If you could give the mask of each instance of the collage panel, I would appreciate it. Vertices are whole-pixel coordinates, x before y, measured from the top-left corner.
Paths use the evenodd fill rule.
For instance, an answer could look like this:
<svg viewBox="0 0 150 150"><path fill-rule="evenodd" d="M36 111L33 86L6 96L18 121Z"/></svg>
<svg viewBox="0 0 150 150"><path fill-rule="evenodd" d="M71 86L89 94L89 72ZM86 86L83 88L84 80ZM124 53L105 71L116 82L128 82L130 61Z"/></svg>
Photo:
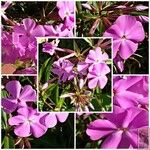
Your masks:
<svg viewBox="0 0 150 150"><path fill-rule="evenodd" d="M76 144L77 148L85 148L85 149L89 148L112 149L135 149L139 148L144 149L148 149L149 145L149 114L148 85L148 76L113 76L113 88L114 94L113 99L114 103L113 107L113 113L78 113L76 116Z"/></svg>
<svg viewBox="0 0 150 150"><path fill-rule="evenodd" d="M37 110L37 78L34 76L2 76L2 90L1 88L2 97L1 106L2 104L1 119L2 148L6 149L13 148L18 148L22 149L27 148L74 148L74 114L64 113L39 113Z"/></svg>
<svg viewBox="0 0 150 150"><path fill-rule="evenodd" d="M149 27L149 2L147 1L103 1L77 1L76 4L77 11L76 12L76 35L80 37L97 37L101 36L106 37L113 37L113 50L114 70L114 74L149 74L149 62L148 64L149 56L149 48L148 44L149 30L148 25Z"/></svg>
<svg viewBox="0 0 150 150"><path fill-rule="evenodd" d="M54 112L58 111L77 112L91 112L95 111L106 112L112 112L111 87L112 66L111 57L111 49L112 45L111 38L57 38L59 39L51 38L40 38L38 40L45 41L39 44L39 71L38 69L39 76L38 80L39 88L38 108L40 112Z"/></svg>
<svg viewBox="0 0 150 150"><path fill-rule="evenodd" d="M3 75L8 74L37 74L37 46L36 37L50 36L53 37L70 37L74 36L75 18L74 7L75 9L75 3L71 1L72 2L66 1L47 1L43 2L29 1L22 2L16 1L1 1L2 17L2 36L1 40L2 58L1 70Z"/></svg>

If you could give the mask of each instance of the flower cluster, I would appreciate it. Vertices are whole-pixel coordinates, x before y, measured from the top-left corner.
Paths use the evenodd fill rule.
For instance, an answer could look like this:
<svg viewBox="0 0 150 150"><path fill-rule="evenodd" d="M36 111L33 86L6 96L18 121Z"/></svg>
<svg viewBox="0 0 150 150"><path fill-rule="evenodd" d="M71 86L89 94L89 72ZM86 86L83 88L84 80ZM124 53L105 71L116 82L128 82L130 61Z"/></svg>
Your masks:
<svg viewBox="0 0 150 150"><path fill-rule="evenodd" d="M56 4L56 6L58 10L59 17L60 19L59 24L56 25L50 24L45 23L45 24L36 21L36 19L28 18L22 19L22 21L17 23L12 23L11 21L11 26L7 31L5 28L5 24L2 28L2 63L5 64L14 64L16 69L16 72L15 71L12 73L35 74L36 74L37 52L37 46L36 37L43 37L47 36L56 37L62 36L61 37L73 36L74 24L74 3L67 1L58 2ZM9 7L11 3L6 2L2 7L3 9L3 14L2 16L7 23L10 23L10 19L8 19L5 13L5 10ZM27 70L30 69L30 71ZM56 19L58 18L53 18Z"/></svg>
<svg viewBox="0 0 150 150"><path fill-rule="evenodd" d="M44 135L48 129L48 128L52 128L56 125L58 121L61 122L65 122L68 116L68 113L40 113L36 111L38 110L34 108L34 105L36 101L37 97L36 92L32 87L31 85L25 85L23 88L22 86L18 80L12 80L7 83L5 87L8 93L8 97L2 98L2 107L5 112L9 114L11 114L11 116L8 121L9 125L14 127L14 132L17 136L22 137L28 137L32 135L37 138L38 138Z"/></svg>
<svg viewBox="0 0 150 150"><path fill-rule="evenodd" d="M55 61L53 62L51 71L54 75L54 76L58 77L58 83L61 84L66 83L69 81L74 80L74 84L78 87L78 93L76 88L75 91L77 92L73 93L73 92L62 95L61 97L66 98L64 97L69 97L72 99L72 103L75 104L77 112L78 111L88 111L87 105L88 106L93 109L92 105L89 101L93 89L94 89L98 88L103 89L106 85L108 81L107 74L111 73L110 72L110 68L107 63L107 62L109 58L108 54L99 47L95 47L91 50L87 51L85 55L79 54L76 51L65 48L60 48L59 46L59 42L62 41L57 39L50 42L46 42L42 44L43 47L41 51L50 55L58 56L59 58ZM62 51L63 57L58 55L60 54ZM84 98L78 98L83 95ZM68 54L65 57L64 54Z"/></svg>
<svg viewBox="0 0 150 150"><path fill-rule="evenodd" d="M101 145L101 148L138 148L139 136L139 131L143 129L147 129L148 127L148 77L144 76L122 77L117 77L114 77L114 86L113 90L114 94L113 99L114 97L114 108L113 113L107 114L102 114L102 116L98 119L90 123L87 128L86 133L90 136L91 140L95 140L104 139Z"/></svg>

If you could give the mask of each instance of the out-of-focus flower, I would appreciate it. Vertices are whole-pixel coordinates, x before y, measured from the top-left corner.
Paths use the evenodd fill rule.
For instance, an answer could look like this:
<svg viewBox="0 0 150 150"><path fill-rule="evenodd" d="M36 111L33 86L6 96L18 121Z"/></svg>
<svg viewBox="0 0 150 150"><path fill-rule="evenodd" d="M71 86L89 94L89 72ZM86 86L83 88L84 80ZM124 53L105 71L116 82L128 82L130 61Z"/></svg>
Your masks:
<svg viewBox="0 0 150 150"><path fill-rule="evenodd" d="M50 54L51 55L53 55L57 49L57 51L63 51L64 51L64 50L58 47L59 41L57 38L56 40L54 40L51 42L46 42L43 44L43 48L42 51Z"/></svg>
<svg viewBox="0 0 150 150"><path fill-rule="evenodd" d="M59 82L64 81L62 82L67 82L65 81L70 80L74 78L73 67L74 65L68 60L57 60L59 61L55 61L53 64L53 67L52 72L57 75L59 76Z"/></svg>
<svg viewBox="0 0 150 150"><path fill-rule="evenodd" d="M107 76L106 78L106 73L107 75L110 71L110 68L104 63L98 63L100 64L96 64L92 66L89 68L89 72L87 76L88 80L89 78L88 86L91 90L92 89L96 87L97 86L101 88L102 89L104 88L108 80Z"/></svg>
<svg viewBox="0 0 150 150"><path fill-rule="evenodd" d="M137 5L136 7L135 5L135 9L138 11L141 11L149 9L148 8L148 6L141 5Z"/></svg>
<svg viewBox="0 0 150 150"><path fill-rule="evenodd" d="M55 125L56 127L56 125L58 121L62 123L66 121L68 117L69 113L46 113L48 114L43 114L43 117L41 117L40 122L45 126L48 128L53 128Z"/></svg>
<svg viewBox="0 0 150 150"><path fill-rule="evenodd" d="M37 113L37 111L32 108L28 107L22 107L24 108L20 108L17 110L18 114L18 115L12 117L8 120L9 124L9 125L14 126L15 126L14 131L15 134L20 137L27 137L31 135L32 135L37 138L41 137L42 135L46 133L47 129L47 127L46 127L39 122L41 121L39 121L41 117L39 113Z"/></svg>
<svg viewBox="0 0 150 150"><path fill-rule="evenodd" d="M147 93L148 87L146 86L147 91L143 90L146 87L143 87L144 83L143 81L143 77L138 77L134 76L132 77L128 77L120 79L114 80L113 90L114 94L114 104L115 104L123 108L126 108L138 106L140 104L147 104L148 102L148 95ZM140 85L140 93L138 89L137 90L133 87L135 87L139 88Z"/></svg>
<svg viewBox="0 0 150 150"><path fill-rule="evenodd" d="M118 68L121 73L124 69L124 60L118 55L116 55L115 59L114 57L114 62Z"/></svg>
<svg viewBox="0 0 150 150"><path fill-rule="evenodd" d="M19 58L20 54L19 56L19 50L14 44L12 40L12 35L9 33L5 31L3 31L2 34L2 63L8 64L9 63L15 63L15 61Z"/></svg>
<svg viewBox="0 0 150 150"><path fill-rule="evenodd" d="M26 86L22 87L19 81L15 80L11 81L9 81L6 85L5 87L9 94L10 95L6 98L2 98L2 104L3 110L7 113L11 113L16 110L17 107L27 106L26 102L35 102L36 100L36 91L29 85L24 85Z"/></svg>
<svg viewBox="0 0 150 150"><path fill-rule="evenodd" d="M46 34L45 32L46 36L59 37L72 37L73 35L73 31L68 29L67 27L66 29L66 25L65 27L63 23L60 24L55 26L49 25L44 25L44 27Z"/></svg>
<svg viewBox="0 0 150 150"><path fill-rule="evenodd" d="M100 47L96 47L95 50L90 50L88 55L87 56L85 60L86 63L91 64L99 64L97 63L106 62L104 61L108 60L108 58L109 58L107 53L103 52L105 53L103 53Z"/></svg>
<svg viewBox="0 0 150 150"><path fill-rule="evenodd" d="M1 6L1 15L7 22L8 18L5 14L6 9L13 3L9 1L8 1L4 3L5 4Z"/></svg>
<svg viewBox="0 0 150 150"><path fill-rule="evenodd" d="M27 68L15 71L14 74L37 74L37 72L35 68L34 67L31 67Z"/></svg>
<svg viewBox="0 0 150 150"><path fill-rule="evenodd" d="M132 55L134 54L138 47L138 43L144 40L145 36L144 30L142 25L141 22L137 21L136 18L136 17L128 15L123 15L119 16L113 25L105 31L104 36L114 37L113 38L113 57L115 58L117 54L118 53L122 59L127 59Z"/></svg>
<svg viewBox="0 0 150 150"><path fill-rule="evenodd" d="M149 17L145 16L137 16L136 19L141 22L144 23L148 23L149 21Z"/></svg>
<svg viewBox="0 0 150 150"><path fill-rule="evenodd" d="M83 7L89 10L92 10L92 6L91 8L90 4L86 3L83 3L82 6Z"/></svg>
<svg viewBox="0 0 150 150"><path fill-rule="evenodd" d="M60 17L61 17L62 20L65 20L65 26L69 29L73 29L74 25L74 11L75 7L74 2L68 1L58 1L57 4L57 8L60 10L58 12Z"/></svg>
<svg viewBox="0 0 150 150"><path fill-rule="evenodd" d="M55 50L58 45L55 44L51 42L47 42L43 44L43 46L42 51L50 54L51 55L53 55L55 51Z"/></svg>
<svg viewBox="0 0 150 150"><path fill-rule="evenodd" d="M104 119L98 119L90 123L86 131L87 135L89 135L92 141L93 140L98 140L105 137L104 141L101 146L101 148L107 148L111 149L118 148L127 148L131 147L134 148L138 148L138 135L139 129L146 127L148 127L148 111L136 108L130 108L118 113L114 113L106 115L106 118Z"/></svg>
<svg viewBox="0 0 150 150"><path fill-rule="evenodd" d="M136 19L141 22L144 23L148 23L149 21L149 17L147 16L139 15L141 16L136 16ZM138 11L148 10L146 9L148 9L148 6L140 5L138 5L134 8Z"/></svg>

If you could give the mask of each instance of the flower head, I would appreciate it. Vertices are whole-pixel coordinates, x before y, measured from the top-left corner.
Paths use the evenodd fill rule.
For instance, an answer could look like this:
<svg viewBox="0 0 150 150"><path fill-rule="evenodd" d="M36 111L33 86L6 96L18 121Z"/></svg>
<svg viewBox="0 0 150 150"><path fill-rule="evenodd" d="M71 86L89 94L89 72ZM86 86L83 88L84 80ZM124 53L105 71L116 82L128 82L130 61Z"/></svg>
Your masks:
<svg viewBox="0 0 150 150"><path fill-rule="evenodd" d="M138 43L144 40L145 36L144 30L142 25L141 22L137 21L136 18L136 17L128 15L123 15L119 16L113 25L105 31L104 36L114 37L113 38L113 57L115 58L117 54L118 53L122 59L127 59L132 55L134 54L138 47Z"/></svg>
<svg viewBox="0 0 150 150"><path fill-rule="evenodd" d="M24 108L20 108L17 110L18 114L18 115L12 117L8 120L9 124L9 125L14 126L15 126L14 132L17 136L22 137L27 137L33 134L33 136L35 136L37 138L41 137L47 130L47 127L46 127L39 122L41 121L39 121L41 117L39 113L37 113L37 111L32 108L26 107L22 107Z"/></svg>
<svg viewBox="0 0 150 150"><path fill-rule="evenodd" d="M54 61L52 72L57 75L59 76L59 81L67 82L65 81L69 80L73 79L74 75L73 71L73 67L74 65L68 60L59 60L55 62Z"/></svg>
<svg viewBox="0 0 150 150"><path fill-rule="evenodd" d="M106 73L107 75L110 71L110 68L104 63L98 63L100 64L96 64L92 66L89 68L89 72L87 76L88 80L89 78L88 86L91 90L92 89L96 87L97 86L98 86L102 89L104 88L108 80L106 76Z"/></svg>
<svg viewBox="0 0 150 150"><path fill-rule="evenodd" d="M109 59L107 58L109 58L107 53L103 52L105 53L103 53L100 47L96 47L95 50L90 50L88 55L87 56L85 60L86 63L91 64L95 64L99 63L104 62L107 60Z"/></svg>
<svg viewBox="0 0 150 150"><path fill-rule="evenodd" d="M69 27L67 28L69 29L73 29L74 25L74 11L75 5L74 7L74 2L66 1L58 1L57 4L57 8L60 10L58 12L60 17L61 17L62 20L66 19L65 20L65 26Z"/></svg>
<svg viewBox="0 0 150 150"><path fill-rule="evenodd" d="M28 85L24 85L26 86L22 87L19 81L15 80L11 81L9 81L6 85L6 87L5 87L9 94L10 95L6 98L2 98L2 106L4 110L6 113L10 113L16 110L17 107L27 106L26 102L35 102L36 100L36 91L31 87L33 86Z"/></svg>
<svg viewBox="0 0 150 150"><path fill-rule="evenodd" d="M98 119L90 123L86 131L87 135L89 135L92 141L93 140L97 140L105 137L104 141L101 146L103 148L130 148L128 147L138 148L138 130L142 128L148 127L148 112L144 110L136 108L130 108L128 109L121 111L123 112L109 114L105 115L105 119Z"/></svg>

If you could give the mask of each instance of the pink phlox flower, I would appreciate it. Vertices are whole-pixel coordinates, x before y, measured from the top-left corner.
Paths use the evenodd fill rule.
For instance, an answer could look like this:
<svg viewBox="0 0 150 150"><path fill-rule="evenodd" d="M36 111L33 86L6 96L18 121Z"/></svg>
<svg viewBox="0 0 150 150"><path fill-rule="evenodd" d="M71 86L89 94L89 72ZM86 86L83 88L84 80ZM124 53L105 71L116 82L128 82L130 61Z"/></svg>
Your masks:
<svg viewBox="0 0 150 150"><path fill-rule="evenodd" d="M47 130L47 127L46 127L40 123L40 120L41 116L35 109L28 107L22 107L22 108L17 109L18 115L11 117L8 121L9 125L14 126L15 126L14 128L14 132L17 136L22 137L28 137L32 135L37 138L38 138L45 134Z"/></svg>
<svg viewBox="0 0 150 150"><path fill-rule="evenodd" d="M136 52L136 51L138 47L138 43L142 42L144 40L145 36L144 28L143 27L141 23L142 22L137 21L136 18L136 17L128 15L123 15L119 16L113 25L105 31L104 36L109 37L113 37L113 58L115 58L118 53L122 59L127 59Z"/></svg>
<svg viewBox="0 0 150 150"><path fill-rule="evenodd" d="M74 25L74 11L75 7L74 2L66 1L58 1L57 4L57 8L59 9L58 13L62 20L65 20L65 26L69 29L73 29Z"/></svg>
<svg viewBox="0 0 150 150"><path fill-rule="evenodd" d="M65 82L68 80L70 80L74 78L75 74L73 72L73 67L74 67L73 63L72 63L68 60L59 60L54 62L52 72L57 75L59 76L59 82L62 82L60 81Z"/></svg>
<svg viewBox="0 0 150 150"><path fill-rule="evenodd" d="M101 88L102 89L104 88L107 83L108 79L106 76L106 73L107 75L110 71L110 68L106 65L108 64L102 63L98 63L100 64L96 64L92 66L89 68L89 72L87 76L88 80L89 78L88 86L91 90L92 89L96 87L97 86Z"/></svg>
<svg viewBox="0 0 150 150"><path fill-rule="evenodd" d="M101 48L100 47L96 47L95 50L90 50L88 55L87 56L85 60L86 63L91 64L95 64L99 63L104 62L107 60L109 59L107 58L109 58L107 53L106 52L102 52Z"/></svg>
<svg viewBox="0 0 150 150"><path fill-rule="evenodd" d="M138 135L139 129L143 128L148 127L148 111L137 108L129 108L119 113L113 113L106 115L106 118L104 119L98 119L90 123L86 131L87 135L89 135L91 140L98 140L104 138L104 142L102 143L101 148L117 149L118 148L130 148L128 147L138 148Z"/></svg>
<svg viewBox="0 0 150 150"><path fill-rule="evenodd" d="M35 102L36 100L36 92L32 87L31 85L25 85L23 88L20 83L20 82L16 80L12 80L7 83L5 87L7 91L9 94L9 96L5 98L2 98L2 104L3 110L7 113L11 113L15 111L17 107L22 107L27 106L27 102Z"/></svg>

